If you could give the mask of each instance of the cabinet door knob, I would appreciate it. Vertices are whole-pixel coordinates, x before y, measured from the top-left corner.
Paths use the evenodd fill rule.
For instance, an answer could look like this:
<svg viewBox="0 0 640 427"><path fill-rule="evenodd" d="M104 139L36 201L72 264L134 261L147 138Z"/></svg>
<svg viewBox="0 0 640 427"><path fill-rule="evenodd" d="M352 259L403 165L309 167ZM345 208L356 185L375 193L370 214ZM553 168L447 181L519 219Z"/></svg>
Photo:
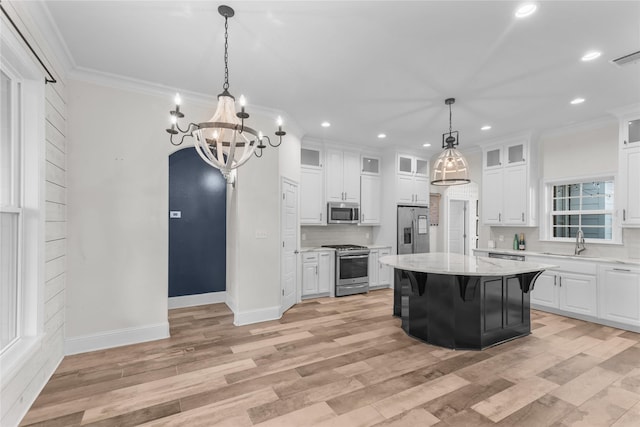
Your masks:
<svg viewBox="0 0 640 427"><path fill-rule="evenodd" d="M627 140L624 140L624 144L626 145L627 144Z"/></svg>

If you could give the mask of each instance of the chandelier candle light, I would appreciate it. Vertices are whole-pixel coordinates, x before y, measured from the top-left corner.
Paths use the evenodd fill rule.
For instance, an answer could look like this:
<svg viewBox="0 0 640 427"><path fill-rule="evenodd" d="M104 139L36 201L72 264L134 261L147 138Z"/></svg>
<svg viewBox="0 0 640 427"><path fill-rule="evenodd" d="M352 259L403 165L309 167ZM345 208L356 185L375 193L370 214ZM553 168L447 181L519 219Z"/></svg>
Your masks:
<svg viewBox="0 0 640 427"><path fill-rule="evenodd" d="M228 18L234 17L234 10L230 7L221 4L217 11L225 18L225 40L224 53L225 79L222 92L218 96L218 104L214 115L208 122L198 123L190 123L184 131L178 124L178 119L183 118L184 114L180 111L181 99L177 93L175 100L176 105L175 110L170 111L171 128L165 130L170 134L170 143L176 146L181 145L187 136L195 138L194 146L201 158L208 164L220 170L225 179L230 180L230 172L248 161L252 154L261 157L263 149L267 147L264 143L264 139L273 147L278 147L282 142L282 137L287 134L282 128L282 118L278 117L277 122L278 130L274 133L279 139L277 144L272 144L270 138L244 124L245 119L249 119L249 114L245 111L246 99L242 94L239 99L240 112L236 112L235 99L229 92L228 47ZM183 134L179 142L173 142L174 135Z"/></svg>
<svg viewBox="0 0 640 427"><path fill-rule="evenodd" d="M442 135L442 147L444 150L438 157L434 163L431 185L444 186L466 184L470 182L468 164L463 155L455 148L459 143L458 131L452 131L452 120L451 105L456 102L454 98L449 98L445 100L445 104L449 106L449 132Z"/></svg>

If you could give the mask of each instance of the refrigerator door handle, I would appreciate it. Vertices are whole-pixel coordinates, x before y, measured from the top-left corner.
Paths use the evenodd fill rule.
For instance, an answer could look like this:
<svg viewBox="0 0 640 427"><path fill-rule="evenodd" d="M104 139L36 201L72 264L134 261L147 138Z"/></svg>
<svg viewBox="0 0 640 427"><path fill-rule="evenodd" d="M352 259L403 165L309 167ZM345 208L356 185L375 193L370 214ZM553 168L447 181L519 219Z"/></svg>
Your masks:
<svg viewBox="0 0 640 427"><path fill-rule="evenodd" d="M416 237L417 235L415 225L415 220L412 220L411 233L411 237L412 251L411 253L415 254L416 252Z"/></svg>

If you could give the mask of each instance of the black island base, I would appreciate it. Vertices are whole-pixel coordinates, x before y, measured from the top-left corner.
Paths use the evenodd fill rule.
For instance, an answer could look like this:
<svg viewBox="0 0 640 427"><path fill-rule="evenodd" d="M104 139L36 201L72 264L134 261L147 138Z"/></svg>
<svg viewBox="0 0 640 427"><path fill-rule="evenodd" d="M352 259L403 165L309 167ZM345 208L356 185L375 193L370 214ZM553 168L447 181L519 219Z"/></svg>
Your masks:
<svg viewBox="0 0 640 427"><path fill-rule="evenodd" d="M529 289L541 271L505 276L473 276L436 274L395 269L394 298L394 315L401 317L403 330L411 336L431 344L453 349L479 350L531 334Z"/></svg>

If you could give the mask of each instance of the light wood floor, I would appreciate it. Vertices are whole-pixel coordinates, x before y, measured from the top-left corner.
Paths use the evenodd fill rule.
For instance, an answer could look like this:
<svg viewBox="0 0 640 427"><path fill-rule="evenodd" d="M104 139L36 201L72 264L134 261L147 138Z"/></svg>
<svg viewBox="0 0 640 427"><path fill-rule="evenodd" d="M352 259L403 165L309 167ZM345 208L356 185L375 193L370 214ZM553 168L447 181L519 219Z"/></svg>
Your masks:
<svg viewBox="0 0 640 427"><path fill-rule="evenodd" d="M392 317L392 291L382 290L359 296L305 301L288 311L281 320L234 328L231 313L224 303L170 311L171 339L66 357L26 416L22 425L71 426L81 425L104 426L253 426L488 426L640 426L640 334L628 332L536 311L532 312L533 334L481 352L453 351L425 344L405 335L398 319Z"/></svg>

